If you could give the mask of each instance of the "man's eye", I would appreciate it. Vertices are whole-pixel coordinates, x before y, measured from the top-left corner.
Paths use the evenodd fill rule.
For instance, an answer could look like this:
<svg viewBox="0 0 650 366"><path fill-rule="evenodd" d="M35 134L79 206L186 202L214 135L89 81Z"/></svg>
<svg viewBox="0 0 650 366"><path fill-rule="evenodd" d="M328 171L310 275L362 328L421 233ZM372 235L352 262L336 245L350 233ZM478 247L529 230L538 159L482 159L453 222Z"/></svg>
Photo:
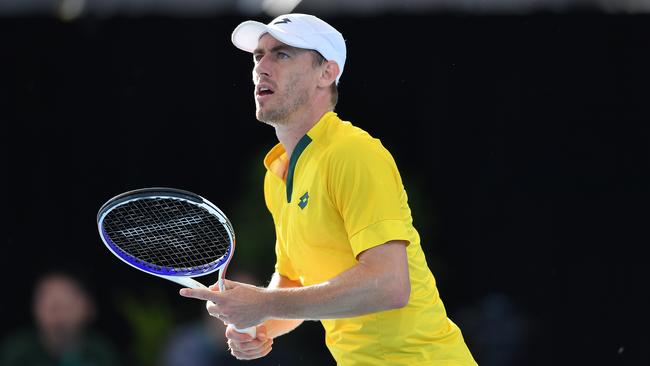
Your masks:
<svg viewBox="0 0 650 366"><path fill-rule="evenodd" d="M256 55L254 55L254 60L255 62L259 62L261 60L262 56L263 55L258 54Z"/></svg>
<svg viewBox="0 0 650 366"><path fill-rule="evenodd" d="M277 57L280 59L284 59L289 58L289 55L286 53L282 52L278 52Z"/></svg>

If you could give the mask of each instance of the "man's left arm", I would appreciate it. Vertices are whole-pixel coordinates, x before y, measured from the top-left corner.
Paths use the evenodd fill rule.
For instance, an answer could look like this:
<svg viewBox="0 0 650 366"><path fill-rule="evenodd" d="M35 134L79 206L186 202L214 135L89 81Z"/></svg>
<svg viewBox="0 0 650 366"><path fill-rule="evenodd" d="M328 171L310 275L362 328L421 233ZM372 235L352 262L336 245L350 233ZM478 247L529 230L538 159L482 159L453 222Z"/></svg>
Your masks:
<svg viewBox="0 0 650 366"><path fill-rule="evenodd" d="M407 241L395 240L367 249L357 256L358 264L325 282L305 287L266 289L227 280L225 292L218 292L202 289L183 289L180 295L215 302L210 313L239 328L243 328L259 324L268 319L306 319L315 320L353 317L375 312L404 307L408 302L410 294L410 285L406 247Z"/></svg>

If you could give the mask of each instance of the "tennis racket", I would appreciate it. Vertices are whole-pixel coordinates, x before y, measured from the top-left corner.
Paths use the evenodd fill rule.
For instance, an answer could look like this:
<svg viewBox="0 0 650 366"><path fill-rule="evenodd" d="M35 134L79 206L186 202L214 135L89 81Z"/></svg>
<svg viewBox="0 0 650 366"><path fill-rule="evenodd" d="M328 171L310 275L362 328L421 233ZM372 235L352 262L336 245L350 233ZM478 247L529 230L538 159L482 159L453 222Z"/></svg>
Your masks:
<svg viewBox="0 0 650 366"><path fill-rule="evenodd" d="M191 277L202 276L219 270L218 283L219 289L223 292L225 274L235 248L235 234L231 224L223 212L215 205L198 195L187 191L169 188L144 188L123 193L107 201L100 209L97 215L97 221L100 237L108 249L124 262L142 271L177 283L189 288L208 288ZM255 336L255 327L235 330Z"/></svg>

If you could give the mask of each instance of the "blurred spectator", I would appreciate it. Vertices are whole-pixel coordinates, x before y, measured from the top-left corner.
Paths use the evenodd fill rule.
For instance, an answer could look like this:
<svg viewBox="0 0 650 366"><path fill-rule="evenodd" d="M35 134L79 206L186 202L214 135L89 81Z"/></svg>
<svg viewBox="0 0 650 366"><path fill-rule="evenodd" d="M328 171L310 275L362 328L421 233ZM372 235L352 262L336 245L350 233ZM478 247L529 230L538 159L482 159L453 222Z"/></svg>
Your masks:
<svg viewBox="0 0 650 366"><path fill-rule="evenodd" d="M100 366L119 365L118 358L113 346L99 334L91 331L88 327L95 314L93 301L76 278L64 273L49 273L41 278L35 286L32 307L36 328L21 330L10 336L0 346L0 366Z"/></svg>

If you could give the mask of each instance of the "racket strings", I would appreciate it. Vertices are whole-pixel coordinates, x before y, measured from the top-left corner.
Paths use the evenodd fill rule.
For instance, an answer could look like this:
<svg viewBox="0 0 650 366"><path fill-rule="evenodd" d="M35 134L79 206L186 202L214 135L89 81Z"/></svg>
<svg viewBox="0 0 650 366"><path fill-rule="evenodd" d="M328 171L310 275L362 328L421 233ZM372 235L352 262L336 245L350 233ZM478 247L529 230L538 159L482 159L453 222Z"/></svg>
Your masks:
<svg viewBox="0 0 650 366"><path fill-rule="evenodd" d="M104 227L108 235L118 248L137 260L156 267L163 267L180 271L196 268L208 267L216 262L228 252L231 239L227 228L213 215L204 208L179 200L168 198L147 198L129 202L111 211L104 219Z"/></svg>

